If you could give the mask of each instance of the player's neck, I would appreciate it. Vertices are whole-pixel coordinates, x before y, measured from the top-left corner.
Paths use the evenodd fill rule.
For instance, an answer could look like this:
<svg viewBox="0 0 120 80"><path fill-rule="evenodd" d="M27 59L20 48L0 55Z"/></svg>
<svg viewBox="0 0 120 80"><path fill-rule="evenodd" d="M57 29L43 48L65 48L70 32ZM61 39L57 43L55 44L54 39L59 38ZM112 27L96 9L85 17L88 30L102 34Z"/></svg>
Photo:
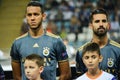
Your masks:
<svg viewBox="0 0 120 80"><path fill-rule="evenodd" d="M86 74L89 78L94 79L98 77L102 74L102 70L98 69L97 70L95 69L93 70L88 70L88 72L86 72Z"/></svg>
<svg viewBox="0 0 120 80"><path fill-rule="evenodd" d="M31 30L30 28L29 32L30 34L33 38L37 38L43 35L44 34L44 30L42 28L38 30Z"/></svg>
<svg viewBox="0 0 120 80"><path fill-rule="evenodd" d="M103 48L108 42L108 38L107 35L103 37L101 37L93 36L92 42L98 43L97 44L101 47L99 48Z"/></svg>

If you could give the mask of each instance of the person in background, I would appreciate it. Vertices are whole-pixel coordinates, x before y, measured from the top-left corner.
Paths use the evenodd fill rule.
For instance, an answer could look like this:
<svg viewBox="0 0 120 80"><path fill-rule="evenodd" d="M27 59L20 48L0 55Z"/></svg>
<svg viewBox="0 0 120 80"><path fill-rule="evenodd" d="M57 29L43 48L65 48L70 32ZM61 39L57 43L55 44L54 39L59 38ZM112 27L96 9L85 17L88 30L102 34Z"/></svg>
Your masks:
<svg viewBox="0 0 120 80"><path fill-rule="evenodd" d="M82 54L82 58L83 62L87 68L87 72L86 72L81 76L76 79L77 80L94 80L92 79L97 80L116 80L114 76L113 75L108 73L104 71L99 68L99 64L103 59L102 54L101 56L99 45L96 43L91 43L87 44L87 45L83 47Z"/></svg>
<svg viewBox="0 0 120 80"><path fill-rule="evenodd" d="M29 55L25 58L24 63L25 74L28 79L31 80L43 80L41 77L41 73L43 72L44 68L44 58L43 58L40 56L36 54L33 54Z"/></svg>
<svg viewBox="0 0 120 80"><path fill-rule="evenodd" d="M68 54L69 58L70 64L75 64L75 55L76 51L74 47L73 46L69 44L69 40L66 38L64 38L63 41L66 47L66 50Z"/></svg>
<svg viewBox="0 0 120 80"><path fill-rule="evenodd" d="M0 80L5 80L5 75L2 67L0 63Z"/></svg>
<svg viewBox="0 0 120 80"><path fill-rule="evenodd" d="M20 29L20 35L22 35L28 32L29 28L28 23L27 25L26 17L25 19L24 17L23 22Z"/></svg>
<svg viewBox="0 0 120 80"><path fill-rule="evenodd" d="M44 13L44 9L40 2L35 1L31 1L27 4L26 13L26 17L27 23L29 26L29 31L23 35L17 38L16 39L13 43L11 47L10 55L12 60L11 61L12 68L13 72L13 76L14 80L26 80L26 75L25 77L23 61L26 56L30 55L30 53L35 53L39 55L44 58L45 62L44 70L41 75L41 77L45 80L56 80L56 72L57 64L60 73L59 78L59 80L70 80L71 78L71 71L69 63L68 56L67 54L65 45L63 43L62 39L60 37L49 32L47 32L42 23L46 18L46 14Z"/></svg>
<svg viewBox="0 0 120 80"><path fill-rule="evenodd" d="M100 48L101 53L103 57L103 59L99 66L100 66L100 70L101 69L108 72L112 74L120 80L120 44L108 38L107 32L109 31L110 27L109 17L107 12L106 11L106 10L99 8L94 10L93 10L90 15L90 21L89 26L92 30L93 32L93 36L91 41L86 43L79 48L78 49L76 56L76 68L77 74L78 76L86 72L87 69L86 68L82 60L82 51L84 46L89 43L94 42L98 44Z"/></svg>

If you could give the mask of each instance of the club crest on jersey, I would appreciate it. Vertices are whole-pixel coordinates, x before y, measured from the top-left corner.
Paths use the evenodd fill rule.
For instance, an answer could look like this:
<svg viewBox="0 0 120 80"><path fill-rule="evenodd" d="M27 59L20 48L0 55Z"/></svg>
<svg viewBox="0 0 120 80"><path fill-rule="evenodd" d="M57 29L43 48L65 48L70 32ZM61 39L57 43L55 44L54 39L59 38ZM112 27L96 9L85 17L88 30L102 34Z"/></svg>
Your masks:
<svg viewBox="0 0 120 80"><path fill-rule="evenodd" d="M114 63L113 59L114 60L115 59L109 58L108 57L108 62L107 63L108 67L113 67Z"/></svg>
<svg viewBox="0 0 120 80"><path fill-rule="evenodd" d="M49 54L49 52L50 48L46 47L44 47L43 50L43 54L44 56L48 56Z"/></svg>

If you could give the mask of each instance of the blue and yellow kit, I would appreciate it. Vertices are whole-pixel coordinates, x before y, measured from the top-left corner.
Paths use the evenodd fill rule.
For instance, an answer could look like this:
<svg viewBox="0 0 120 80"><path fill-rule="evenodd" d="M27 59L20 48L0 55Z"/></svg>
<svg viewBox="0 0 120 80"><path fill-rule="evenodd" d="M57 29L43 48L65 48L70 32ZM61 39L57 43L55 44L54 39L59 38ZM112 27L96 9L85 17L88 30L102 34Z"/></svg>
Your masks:
<svg viewBox="0 0 120 80"><path fill-rule="evenodd" d="M108 40L107 46L106 44L104 47L100 49L100 51L103 57L103 60L100 64L100 68L105 71L110 73L117 77L118 75L119 72L120 74L120 44L112 40ZM76 57L76 69L78 73L82 73L82 74L86 72L87 70L82 60L82 50L84 46L88 43L89 43L91 42L87 42L87 43L80 47L77 52Z"/></svg>
<svg viewBox="0 0 120 80"><path fill-rule="evenodd" d="M12 59L12 61L15 61L20 63L21 64L22 76L22 80L26 80L25 74L24 71L24 67L23 63L24 64L22 60L24 60L25 57L33 53L38 54L44 58L45 64L44 62L45 67L43 73L41 75L44 79L45 80L56 80L56 70L57 62L60 62L68 60L68 56L67 54L65 45L63 43L61 38L60 37L48 32L47 32L43 35L38 38L32 38L29 33L29 32L17 38L13 43L11 49L10 55Z"/></svg>

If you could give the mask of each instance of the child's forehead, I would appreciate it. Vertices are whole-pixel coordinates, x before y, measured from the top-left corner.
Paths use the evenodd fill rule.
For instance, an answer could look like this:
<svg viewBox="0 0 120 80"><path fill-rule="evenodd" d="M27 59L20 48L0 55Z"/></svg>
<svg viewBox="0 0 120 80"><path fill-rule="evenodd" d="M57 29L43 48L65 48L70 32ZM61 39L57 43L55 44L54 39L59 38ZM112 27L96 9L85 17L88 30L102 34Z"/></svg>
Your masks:
<svg viewBox="0 0 120 80"><path fill-rule="evenodd" d="M36 60L31 60L27 59L26 58L25 63L36 63Z"/></svg>
<svg viewBox="0 0 120 80"><path fill-rule="evenodd" d="M98 51L86 51L83 55L83 56L88 55L99 55Z"/></svg>
<svg viewBox="0 0 120 80"><path fill-rule="evenodd" d="M36 60L27 60L24 62L24 66L37 66Z"/></svg>

